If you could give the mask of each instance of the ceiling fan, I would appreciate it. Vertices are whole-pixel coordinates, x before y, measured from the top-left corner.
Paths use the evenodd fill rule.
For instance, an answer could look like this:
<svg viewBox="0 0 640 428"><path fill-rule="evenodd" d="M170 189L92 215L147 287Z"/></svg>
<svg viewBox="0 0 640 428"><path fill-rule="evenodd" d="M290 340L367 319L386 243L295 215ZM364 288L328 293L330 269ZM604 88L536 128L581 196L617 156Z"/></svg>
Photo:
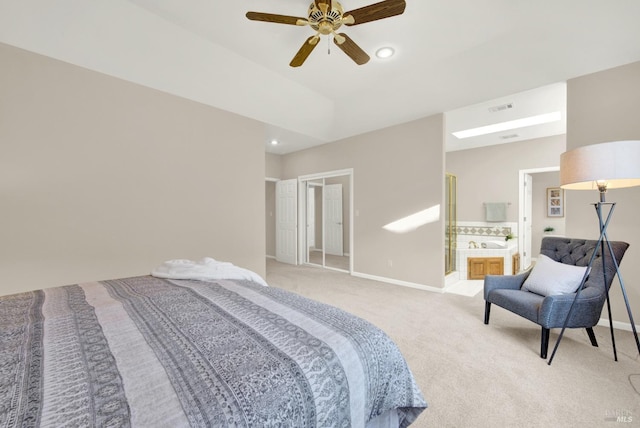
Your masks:
<svg viewBox="0 0 640 428"><path fill-rule="evenodd" d="M309 6L307 18L257 12L247 12L246 17L250 20L302 26L309 25L316 33L305 41L290 63L290 67L298 67L302 65L317 45L321 35L333 35L333 42L355 62L359 65L367 63L370 58L355 42L344 33L336 33L342 25L353 26L402 14L406 6L405 0L386 0L347 12L344 12L342 5L338 1L326 0L314 0Z"/></svg>

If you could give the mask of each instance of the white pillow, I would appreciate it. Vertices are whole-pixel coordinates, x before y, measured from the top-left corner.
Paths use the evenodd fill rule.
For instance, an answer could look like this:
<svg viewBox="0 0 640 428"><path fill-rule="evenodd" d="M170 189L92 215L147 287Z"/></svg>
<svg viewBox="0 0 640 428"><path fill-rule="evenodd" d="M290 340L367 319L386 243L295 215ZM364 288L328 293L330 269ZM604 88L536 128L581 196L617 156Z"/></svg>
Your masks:
<svg viewBox="0 0 640 428"><path fill-rule="evenodd" d="M530 274L524 283L522 289L530 291L545 296L575 293L580 285L586 271L588 267L575 266L557 262L542 254L540 254Z"/></svg>

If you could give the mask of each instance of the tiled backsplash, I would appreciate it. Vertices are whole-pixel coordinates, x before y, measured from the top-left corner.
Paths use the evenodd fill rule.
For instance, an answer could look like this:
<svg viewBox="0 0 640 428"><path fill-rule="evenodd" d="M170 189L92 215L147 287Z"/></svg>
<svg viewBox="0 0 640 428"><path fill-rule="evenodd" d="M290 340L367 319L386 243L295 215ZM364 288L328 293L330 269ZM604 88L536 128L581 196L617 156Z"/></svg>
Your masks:
<svg viewBox="0 0 640 428"><path fill-rule="evenodd" d="M511 233L511 227L505 227L483 226L457 226L457 235L470 235L493 236L504 237Z"/></svg>
<svg viewBox="0 0 640 428"><path fill-rule="evenodd" d="M457 222L456 228L457 236L457 248L468 248L470 241L473 241L480 245L480 243L488 241L505 240L505 237L510 234L516 237L517 223L511 222L498 223L476 222Z"/></svg>
<svg viewBox="0 0 640 428"><path fill-rule="evenodd" d="M470 235L495 238L496 237L501 237L503 238L509 234L513 233L513 230L518 227L516 223L497 223L475 222L458 222L456 229L458 236L463 236Z"/></svg>

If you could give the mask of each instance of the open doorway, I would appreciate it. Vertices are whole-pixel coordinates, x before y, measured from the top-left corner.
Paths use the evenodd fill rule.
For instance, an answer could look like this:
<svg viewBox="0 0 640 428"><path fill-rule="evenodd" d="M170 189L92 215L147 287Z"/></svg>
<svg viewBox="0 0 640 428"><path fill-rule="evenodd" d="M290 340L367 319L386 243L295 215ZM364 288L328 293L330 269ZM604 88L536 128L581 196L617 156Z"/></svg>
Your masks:
<svg viewBox="0 0 640 428"><path fill-rule="evenodd" d="M342 170L299 177L299 259L304 263L351 273L353 269L353 235L352 231L353 219L352 199L353 177L352 170Z"/></svg>
<svg viewBox="0 0 640 428"><path fill-rule="evenodd" d="M519 233L518 240L519 252L521 256L521 269L525 270L533 264L539 253L542 237L550 235L563 236L565 232L565 217L549 217L547 213L546 196L547 189L559 187L559 167L546 167L548 168L527 169L519 171Z"/></svg>

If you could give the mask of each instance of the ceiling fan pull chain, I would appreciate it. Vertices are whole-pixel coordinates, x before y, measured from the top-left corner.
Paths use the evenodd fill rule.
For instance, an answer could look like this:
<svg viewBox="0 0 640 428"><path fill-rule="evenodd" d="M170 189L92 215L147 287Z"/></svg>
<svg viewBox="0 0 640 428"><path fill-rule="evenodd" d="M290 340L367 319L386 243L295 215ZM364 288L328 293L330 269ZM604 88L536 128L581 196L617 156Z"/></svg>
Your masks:
<svg viewBox="0 0 640 428"><path fill-rule="evenodd" d="M327 52L329 56L330 54L331 45L330 41L330 37L327 37Z"/></svg>

